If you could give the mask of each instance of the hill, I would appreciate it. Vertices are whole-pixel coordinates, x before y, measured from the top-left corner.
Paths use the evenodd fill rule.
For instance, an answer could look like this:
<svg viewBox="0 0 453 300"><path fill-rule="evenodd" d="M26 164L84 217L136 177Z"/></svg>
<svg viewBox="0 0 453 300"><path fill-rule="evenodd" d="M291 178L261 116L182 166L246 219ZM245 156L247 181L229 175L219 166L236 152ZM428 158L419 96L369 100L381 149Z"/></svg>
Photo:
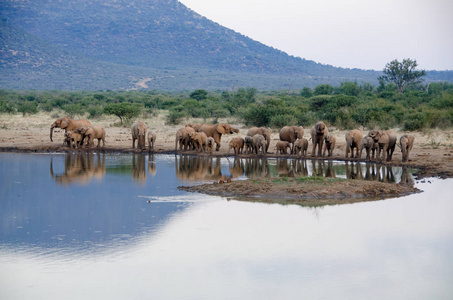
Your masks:
<svg viewBox="0 0 453 300"><path fill-rule="evenodd" d="M14 0L1 0L0 71L0 87L18 89L127 89L142 88L176 90L197 88L222 89L238 86L252 86L261 89L298 89L304 86L313 86L322 83L338 84L346 80L375 83L380 72L338 68L291 56L279 50L269 47L211 21L194 12L176 0L108 0L104 1L86 0L36 0L32 1ZM445 74L436 74L442 78Z"/></svg>

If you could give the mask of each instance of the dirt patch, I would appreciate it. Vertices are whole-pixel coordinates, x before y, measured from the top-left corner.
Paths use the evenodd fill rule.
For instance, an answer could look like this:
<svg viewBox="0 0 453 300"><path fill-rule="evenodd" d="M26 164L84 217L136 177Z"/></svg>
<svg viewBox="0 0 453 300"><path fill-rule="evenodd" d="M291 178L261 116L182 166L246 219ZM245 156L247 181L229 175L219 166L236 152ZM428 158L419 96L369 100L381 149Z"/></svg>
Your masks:
<svg viewBox="0 0 453 300"><path fill-rule="evenodd" d="M421 192L411 184L396 184L380 182L360 180L350 180L338 178L308 177L291 178L285 177L283 178L276 178L228 182L197 185L198 186L183 186L178 189L191 192L197 192L211 195L230 196L244 200L266 202L274 202L297 203L309 205L322 204L335 204L374 200L400 196Z"/></svg>
<svg viewBox="0 0 453 300"><path fill-rule="evenodd" d="M49 141L50 126L56 118L64 115L53 112L52 114L41 113L29 116L1 114L0 119L0 151L17 152L49 152L94 151L112 153L132 153L149 152L148 148L144 151L132 149L132 140L130 128L116 127L119 119L115 117L103 117L91 120L93 125L102 125L106 130L106 146L102 148L74 150L62 146L64 131L56 129L53 134L54 142ZM415 192L414 188L394 184L372 181L348 180L322 183L323 188L315 192L311 192L307 185L311 186L318 183L310 181L299 182L289 178L287 182L273 182L272 179L237 181L226 184L206 184L199 187L188 187L189 190L218 195L256 197L281 198L288 202L303 199L317 199L332 197L351 200L357 199L372 198L376 196L376 191L383 189L379 196L393 196ZM453 130L431 130L423 132L410 132L415 138L415 144L408 162L401 163L401 152L396 148L392 162L383 164L387 166L405 166L418 169L417 178L433 177L448 178L453 177ZM153 130L158 135L153 153L175 153L175 132L184 125L174 126L164 125L166 112L160 112L156 114L143 119L149 130ZM240 130L238 134L222 136L222 145L219 152L214 152L212 156L228 156L233 154L228 153L228 144L231 139L237 136L245 137L248 130L246 126L235 121L225 119L218 122L229 123ZM337 143L332 159L343 161L357 161L357 159L345 158L345 141L344 136L346 131L329 128L329 133L337 138ZM267 157L277 157L275 146L279 139L277 130L273 130L271 137L271 143ZM209 156L209 154L189 151L183 153L188 155ZM184 123L203 123L203 120L188 120ZM394 129L398 136L408 133ZM309 138L308 127L305 131L305 138ZM254 155L247 155L243 154L238 157L254 157ZM279 157L296 158L290 155L282 155ZM343 189L345 185L351 186L350 190ZM310 142L308 154L310 159L311 147Z"/></svg>

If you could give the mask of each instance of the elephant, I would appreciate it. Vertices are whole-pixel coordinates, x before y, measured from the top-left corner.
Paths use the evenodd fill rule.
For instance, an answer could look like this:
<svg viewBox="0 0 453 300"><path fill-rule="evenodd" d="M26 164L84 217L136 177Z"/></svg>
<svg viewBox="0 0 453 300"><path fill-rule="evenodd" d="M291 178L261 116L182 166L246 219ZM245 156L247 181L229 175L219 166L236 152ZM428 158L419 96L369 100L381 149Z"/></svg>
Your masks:
<svg viewBox="0 0 453 300"><path fill-rule="evenodd" d="M203 132L192 132L188 134L191 139L192 140L194 149L199 151L200 152L204 151L206 152L207 135Z"/></svg>
<svg viewBox="0 0 453 300"><path fill-rule="evenodd" d="M307 154L308 144L308 140L304 138L294 141L296 142L294 143L295 149L295 154L299 156L297 157L305 157Z"/></svg>
<svg viewBox="0 0 453 300"><path fill-rule="evenodd" d="M246 136L244 139L245 146L245 150L247 154L253 153L254 149L253 151L253 138L250 136Z"/></svg>
<svg viewBox="0 0 453 300"><path fill-rule="evenodd" d="M316 154L316 149L318 146L318 157L321 157L322 147L323 149L324 137L328 134L328 130L326 125L321 121L317 123L311 128L311 136L313 144L312 152L311 156L314 157Z"/></svg>
<svg viewBox="0 0 453 300"><path fill-rule="evenodd" d="M183 148L184 145L184 150L187 150L192 144L191 137L188 135L191 133L195 133L195 130L191 127L183 127L178 130L176 134L175 143L175 152L177 152L177 147L179 142L179 148L180 152Z"/></svg>
<svg viewBox="0 0 453 300"><path fill-rule="evenodd" d="M65 132L81 127L92 126L91 122L85 119L75 120L72 119L68 117L63 117L58 119L51 125L50 130L50 139L53 143L53 139L52 137L54 128L60 128L65 130Z"/></svg>
<svg viewBox="0 0 453 300"><path fill-rule="evenodd" d="M248 130L247 135L248 136L252 137L257 134L262 134L260 135L264 136L266 144L265 147L266 154L267 153L270 145L271 135L271 129L263 127L253 127Z"/></svg>
<svg viewBox="0 0 453 300"><path fill-rule="evenodd" d="M192 124L188 124L184 127L189 127L193 128L196 132L198 132L201 126L201 124L194 123Z"/></svg>
<svg viewBox="0 0 453 300"><path fill-rule="evenodd" d="M77 132L70 130L65 133L65 137L67 138L67 144L68 144L70 148L77 148L82 147L82 145L83 135Z"/></svg>
<svg viewBox="0 0 453 300"><path fill-rule="evenodd" d="M138 140L137 143L137 149L144 150L146 146L145 142L147 129L145 123L141 121L137 121L131 126L132 140L132 148L135 148L135 141Z"/></svg>
<svg viewBox="0 0 453 300"><path fill-rule="evenodd" d="M336 139L335 137L329 134L324 137L325 145L324 143L323 155L321 156L325 157L326 150L328 153L327 157L332 157L334 149L335 149Z"/></svg>
<svg viewBox="0 0 453 300"><path fill-rule="evenodd" d="M264 136L260 134L256 134L252 137L253 141L253 146L255 154L257 154L258 155L261 149L261 153L265 155L266 153L266 140Z"/></svg>
<svg viewBox="0 0 453 300"><path fill-rule="evenodd" d="M156 135L153 131L150 131L149 130L147 138L148 137L149 150L152 151L154 151L154 144L156 140L157 136Z"/></svg>
<svg viewBox="0 0 453 300"><path fill-rule="evenodd" d="M346 150L345 157L348 158L349 154L349 152L351 152L351 156L349 157L354 158L354 157L359 158L359 149L361 141L363 137L362 131L356 129L348 131L345 135L346 145ZM354 147L356 150L356 155L354 156Z"/></svg>
<svg viewBox="0 0 453 300"><path fill-rule="evenodd" d="M287 150L289 147L291 151L291 143L288 141L278 141L276 145L277 155L280 154L287 154Z"/></svg>
<svg viewBox="0 0 453 300"><path fill-rule="evenodd" d="M207 151L209 153L212 155L213 149L215 142L213 138L212 137L208 137L206 141Z"/></svg>
<svg viewBox="0 0 453 300"><path fill-rule="evenodd" d="M235 137L230 141L229 145L228 154L232 148L233 149L235 155L240 154L242 154L244 146L245 143L243 138L241 137Z"/></svg>
<svg viewBox="0 0 453 300"><path fill-rule="evenodd" d="M396 145L398 145L401 149L402 153L402 162L407 162L409 159L409 155L411 150L412 150L415 138L416 137L414 137L410 135L404 135L400 137L400 143Z"/></svg>
<svg viewBox="0 0 453 300"><path fill-rule="evenodd" d="M80 127L74 131L79 133L83 136L82 140L85 140L85 138L89 138L86 144L87 147L93 147L94 145L94 139L98 139L98 143L97 147L99 148L100 147L101 139L103 143L103 147L105 147L105 135L106 137L105 129L101 126L91 126L87 127Z"/></svg>
<svg viewBox="0 0 453 300"><path fill-rule="evenodd" d="M385 160L387 153L387 161L391 161L394 150L396 145L396 141L397 139L396 135L393 131L389 130L388 131L378 130L371 130L368 134L368 136L372 137L374 140L378 145L377 149L378 149L377 159L381 159L381 162ZM383 151L382 155L382 159L381 156L381 150Z"/></svg>
<svg viewBox="0 0 453 300"><path fill-rule="evenodd" d="M289 154L293 154L295 153L294 148L294 144L297 139L302 139L304 134L304 128L301 126L285 126L280 130L279 135L279 137L281 141L288 141L291 145L291 153Z"/></svg>
<svg viewBox="0 0 453 300"><path fill-rule="evenodd" d="M221 138L222 134L229 134L238 133L240 129L237 129L233 128L230 124L220 123L212 125L208 124L203 124L199 129L200 132L204 132L207 136L208 137L213 137L216 144L216 151L220 151L219 150L221 146Z"/></svg>
<svg viewBox="0 0 453 300"><path fill-rule="evenodd" d="M372 152L372 156L373 160L375 156L375 151L377 148L377 144L371 137L367 136L365 137L363 137L361 141L360 146L359 158L361 158L363 149L367 150L366 151L366 160L369 161L370 159L370 151Z"/></svg>

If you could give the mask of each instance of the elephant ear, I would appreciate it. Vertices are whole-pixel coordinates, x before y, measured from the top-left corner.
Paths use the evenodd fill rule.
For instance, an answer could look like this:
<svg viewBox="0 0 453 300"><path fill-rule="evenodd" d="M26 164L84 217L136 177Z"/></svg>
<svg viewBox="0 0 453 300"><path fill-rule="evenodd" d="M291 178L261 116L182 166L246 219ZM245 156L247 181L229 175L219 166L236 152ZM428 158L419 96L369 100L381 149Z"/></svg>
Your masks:
<svg viewBox="0 0 453 300"><path fill-rule="evenodd" d="M225 125L223 124L218 124L217 128L217 132L219 132L221 134L225 134Z"/></svg>

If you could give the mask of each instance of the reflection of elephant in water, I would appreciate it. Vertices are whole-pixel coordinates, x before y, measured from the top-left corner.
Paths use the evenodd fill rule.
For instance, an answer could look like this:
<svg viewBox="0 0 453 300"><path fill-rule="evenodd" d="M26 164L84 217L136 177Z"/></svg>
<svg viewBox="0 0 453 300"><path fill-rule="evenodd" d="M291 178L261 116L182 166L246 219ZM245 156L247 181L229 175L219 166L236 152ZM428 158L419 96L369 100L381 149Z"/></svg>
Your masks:
<svg viewBox="0 0 453 300"><path fill-rule="evenodd" d="M76 129L77 128L85 126L92 126L92 124L87 120L86 119L74 120L68 117L58 118L51 126L50 129L50 139L53 143L52 134L53 136L53 129L56 128L60 128L65 130L65 132Z"/></svg>
<svg viewBox="0 0 453 300"><path fill-rule="evenodd" d="M361 141L363 137L362 131L356 129L348 131L345 135L346 146L346 150L345 157L348 158L349 154L350 151L351 153L350 158L359 157L359 149ZM354 157L354 147L356 150L356 154Z"/></svg>
<svg viewBox="0 0 453 300"><path fill-rule="evenodd" d="M317 157L321 157L323 146L324 141L324 137L328 134L328 130L326 125L322 122L321 121L317 123L311 128L311 136L313 144L312 152L311 156L313 157L316 156L316 149L318 146L318 152Z"/></svg>
<svg viewBox="0 0 453 300"><path fill-rule="evenodd" d="M407 162L409 159L409 155L411 150L412 150L415 138L413 136L409 135L404 135L400 137L400 142L401 143L397 144L400 148L402 152L402 162Z"/></svg>
<svg viewBox="0 0 453 300"><path fill-rule="evenodd" d="M362 171L361 164L357 162L350 162L346 161L345 163L346 175L347 179L357 179L361 180L363 179L363 175Z"/></svg>
<svg viewBox="0 0 453 300"><path fill-rule="evenodd" d="M290 163L287 159L277 159L277 163L276 167L279 177L294 177L294 172L292 167Z"/></svg>
<svg viewBox="0 0 453 300"><path fill-rule="evenodd" d="M378 145L378 151L377 158L384 162L385 159L387 154L387 161L391 161L394 150L396 145L396 141L397 139L396 135L393 131L389 130L388 131L378 130L373 130L368 133L368 136L372 137L374 140ZM382 155L382 159L381 156L381 151L383 151Z"/></svg>
<svg viewBox="0 0 453 300"><path fill-rule="evenodd" d="M96 165L94 162L94 153L75 153L73 154L69 153L65 155L65 171L63 174L59 174L55 175L53 168L53 162L51 159L50 168L50 173L52 177L59 184L68 185L76 183L77 184L88 184L92 178L100 179L104 177L106 171L105 164L105 155L98 153L97 158Z"/></svg>
<svg viewBox="0 0 453 300"><path fill-rule="evenodd" d="M290 143L291 145L291 150L290 154L294 154L294 144L297 139L302 139L304 134L304 128L301 126L285 126L280 130L279 135L279 137L281 141L286 141Z"/></svg>
<svg viewBox="0 0 453 300"><path fill-rule="evenodd" d="M219 151L219 149L221 145L221 138L222 134L229 134L238 133L239 131L240 130L234 128L229 124L219 123L212 125L208 124L204 124L200 127L198 131L200 132L204 132L207 136L208 137L213 137L216 144L216 151Z"/></svg>
<svg viewBox="0 0 453 300"><path fill-rule="evenodd" d="M146 156L141 154L133 154L132 161L132 178L138 182L138 183L143 184L146 182L146 176L147 178L146 171L146 163L145 165L146 160Z"/></svg>
<svg viewBox="0 0 453 300"><path fill-rule="evenodd" d="M252 179L256 179L269 177L270 174L267 160L264 156L263 158L247 158L245 161L245 174L248 178Z"/></svg>
<svg viewBox="0 0 453 300"><path fill-rule="evenodd" d="M267 153L269 148L271 136L271 129L263 127L253 127L248 130L247 135L253 138L253 137L258 134L263 135L266 141L265 146L265 153Z"/></svg>
<svg viewBox="0 0 453 300"><path fill-rule="evenodd" d="M232 176L232 178L236 178L242 176L244 173L244 162L242 159L236 158L235 158L233 162L233 164L229 164L229 169L230 173Z"/></svg>
<svg viewBox="0 0 453 300"><path fill-rule="evenodd" d="M307 160L293 160L293 168L295 175L302 177L307 177L309 173L308 174Z"/></svg>
<svg viewBox="0 0 453 300"><path fill-rule="evenodd" d="M379 181L384 182L394 183L396 182L392 167L390 166L384 166L371 163L366 163L366 167L365 180ZM404 169L403 167L403 171L404 173Z"/></svg>
<svg viewBox="0 0 453 300"><path fill-rule="evenodd" d="M155 163L154 158L154 154L150 154L148 158L148 174L152 176L155 176L157 172L156 164Z"/></svg>
<svg viewBox="0 0 453 300"><path fill-rule="evenodd" d="M183 156L175 156L175 170L177 178L184 180L224 180L228 179L226 175L222 175L221 168L221 161L219 156L215 160L211 157L207 157L189 156L181 155Z"/></svg>

